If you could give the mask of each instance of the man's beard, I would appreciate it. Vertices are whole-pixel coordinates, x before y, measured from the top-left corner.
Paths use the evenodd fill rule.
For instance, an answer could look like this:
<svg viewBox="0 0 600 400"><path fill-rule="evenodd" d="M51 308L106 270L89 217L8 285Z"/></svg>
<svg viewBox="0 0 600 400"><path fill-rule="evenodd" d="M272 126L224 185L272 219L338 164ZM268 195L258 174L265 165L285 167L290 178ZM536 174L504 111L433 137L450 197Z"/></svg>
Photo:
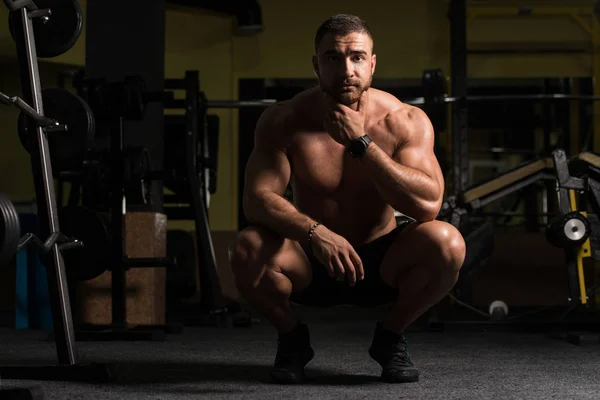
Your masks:
<svg viewBox="0 0 600 400"><path fill-rule="evenodd" d="M368 81L363 84L359 83L351 83L355 87L350 91L346 91L342 89L343 83L338 84L332 87L328 87L321 83L320 85L323 91L327 93L340 103L344 105L349 106L357 102L360 98L363 93L371 87L372 77Z"/></svg>

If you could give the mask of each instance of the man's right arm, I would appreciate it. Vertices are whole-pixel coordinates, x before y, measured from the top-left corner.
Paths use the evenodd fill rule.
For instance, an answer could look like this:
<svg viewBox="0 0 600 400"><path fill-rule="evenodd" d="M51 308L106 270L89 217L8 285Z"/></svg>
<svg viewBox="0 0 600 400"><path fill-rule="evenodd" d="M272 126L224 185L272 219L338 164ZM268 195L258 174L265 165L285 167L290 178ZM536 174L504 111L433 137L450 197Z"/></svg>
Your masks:
<svg viewBox="0 0 600 400"><path fill-rule="evenodd" d="M283 196L290 180L291 174L291 166L286 153L291 133L291 125L293 121L293 115L288 105L278 104L265 110L258 121L255 134L254 148L247 163L245 175L245 187L243 197L243 207L246 217L250 223L260 225L278 233L282 236L297 241L307 240L309 229L315 224L315 220L303 214Z"/></svg>

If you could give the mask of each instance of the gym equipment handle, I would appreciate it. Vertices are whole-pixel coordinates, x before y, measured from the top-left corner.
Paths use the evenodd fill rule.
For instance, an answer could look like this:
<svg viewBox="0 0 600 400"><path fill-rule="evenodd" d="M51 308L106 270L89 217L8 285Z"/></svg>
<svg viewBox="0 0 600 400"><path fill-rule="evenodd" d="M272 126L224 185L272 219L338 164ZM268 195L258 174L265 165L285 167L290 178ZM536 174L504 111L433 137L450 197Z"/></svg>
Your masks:
<svg viewBox="0 0 600 400"><path fill-rule="evenodd" d="M54 120L41 115L32 108L24 101L19 97L16 96L10 97L0 92L0 103L7 105L13 105L20 109L27 115L36 121L37 124L43 127L48 131L62 130L63 131L67 129L65 125L60 125Z"/></svg>
<svg viewBox="0 0 600 400"><path fill-rule="evenodd" d="M31 233L26 234L19 242L18 250L20 250L31 245L37 251L42 254L49 252L55 243L59 243L59 249L63 250L83 247L84 243L75 239L66 237L65 235L59 232L55 232L47 239L45 243L40 240L37 236Z"/></svg>

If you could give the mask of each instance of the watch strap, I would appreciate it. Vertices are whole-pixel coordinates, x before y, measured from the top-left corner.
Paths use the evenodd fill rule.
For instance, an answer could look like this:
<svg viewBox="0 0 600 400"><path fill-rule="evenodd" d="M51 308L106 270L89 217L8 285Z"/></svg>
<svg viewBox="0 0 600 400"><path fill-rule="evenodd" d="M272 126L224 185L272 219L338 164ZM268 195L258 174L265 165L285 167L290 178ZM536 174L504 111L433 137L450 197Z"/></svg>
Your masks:
<svg viewBox="0 0 600 400"><path fill-rule="evenodd" d="M352 140L350 145L349 148L350 154L355 157L358 157L364 155L369 145L372 141L372 139L366 134L362 136ZM359 145L359 152L353 151L353 147L355 150L358 143Z"/></svg>

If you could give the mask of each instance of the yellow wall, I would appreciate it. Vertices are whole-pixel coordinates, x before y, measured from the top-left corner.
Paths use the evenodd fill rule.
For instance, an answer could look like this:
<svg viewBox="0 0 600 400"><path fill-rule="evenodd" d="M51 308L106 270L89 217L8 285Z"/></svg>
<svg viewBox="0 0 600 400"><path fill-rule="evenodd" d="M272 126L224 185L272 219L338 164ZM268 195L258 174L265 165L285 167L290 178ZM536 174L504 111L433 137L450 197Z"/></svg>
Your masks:
<svg viewBox="0 0 600 400"><path fill-rule="evenodd" d="M472 47L487 48L493 47L497 43L508 43L516 46L527 43L549 44L558 47L591 47L591 37L575 20L567 16L559 17L518 18L483 18L472 21L468 26L468 34L469 42ZM578 54L519 54L517 55L470 55L468 68L470 76L477 77L541 77L590 76L592 63L591 54L584 55Z"/></svg>
<svg viewBox="0 0 600 400"><path fill-rule="evenodd" d="M437 67L445 62L446 45L438 27L441 21L439 12L431 12L430 1L416 2L386 2L380 1L382 6L378 7L371 2L357 1L320 1L312 0L297 2L291 7L288 2L272 0L262 0L265 29L264 34L249 38L236 38L234 52L236 72L239 77L312 77L311 57L314 51L314 34L320 23L332 14L343 12L359 14L370 24L375 40L379 63L376 75L384 77L400 77L411 76L420 77L423 69L427 67ZM289 12L294 18L284 18ZM299 21L296 25L290 21Z"/></svg>
<svg viewBox="0 0 600 400"><path fill-rule="evenodd" d="M313 76L310 61L313 50L314 33L319 24L330 15L340 12L357 13L370 23L375 38L378 57L377 77L420 77L423 69L440 67L449 72L448 60L449 50L446 2L435 0L383 2L383 0L367 2L356 0L316 0L292 1L262 0L264 32L254 37L233 37L230 18L207 14L201 11L176 8L168 10L166 18L166 76L170 78L182 77L186 70L199 70L202 88L210 99L235 99L238 78L261 77L274 77L305 78ZM534 56L488 56L472 56L468 64L471 77L534 76L582 76L590 74L590 58L570 55ZM218 193L212 197L210 217L213 230L229 230L237 228L237 143L236 112L232 110L218 110L221 122ZM536 40L572 41L587 40L576 23L564 20L524 20L516 21L474 21L469 27L470 41L477 42ZM3 190L13 198L31 198L33 194L27 156L21 148L13 132L16 113L0 107L0 125L2 129L0 181ZM85 43L83 36L75 47L67 53L50 61L57 64L84 65ZM6 29L0 29L0 55L14 56L14 45ZM15 70L6 74L3 66L0 90L17 93ZM0 7L0 21L6 21L7 13L4 7ZM54 84L54 77L49 77L43 84Z"/></svg>

